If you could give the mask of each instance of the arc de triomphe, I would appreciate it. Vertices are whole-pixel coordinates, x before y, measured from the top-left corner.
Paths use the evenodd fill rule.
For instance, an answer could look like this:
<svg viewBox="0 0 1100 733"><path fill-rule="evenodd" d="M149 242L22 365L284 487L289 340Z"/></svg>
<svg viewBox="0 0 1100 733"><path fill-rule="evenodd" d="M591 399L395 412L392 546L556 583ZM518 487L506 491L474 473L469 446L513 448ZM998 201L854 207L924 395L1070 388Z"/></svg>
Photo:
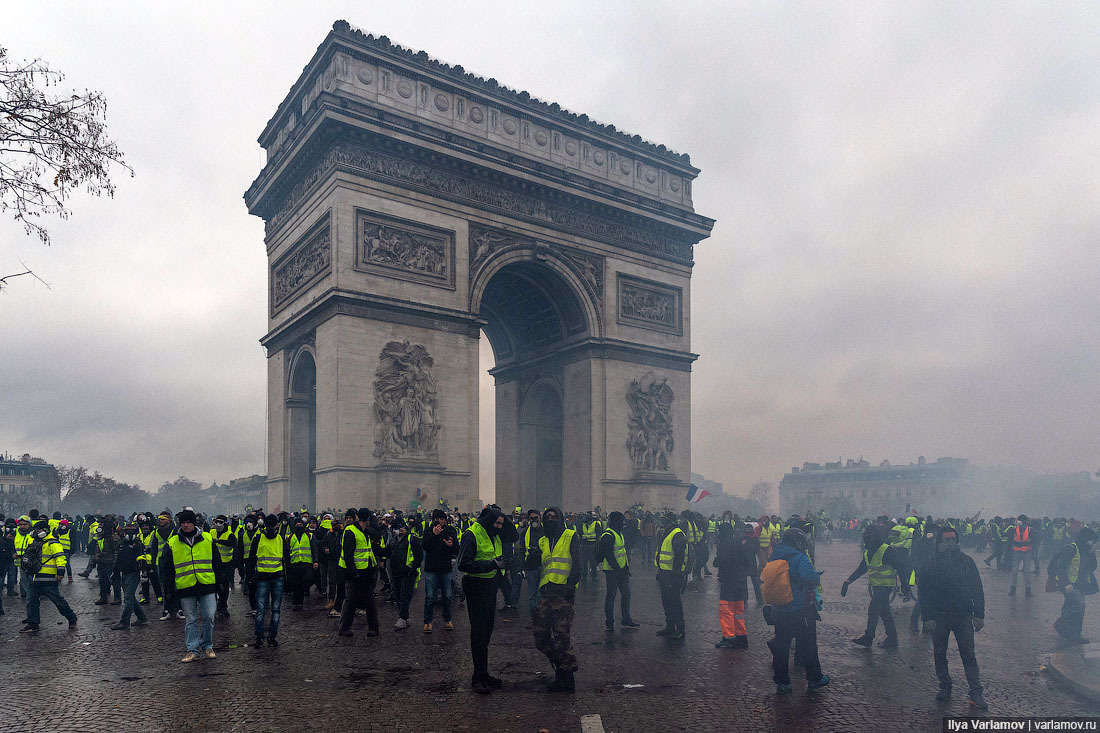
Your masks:
<svg viewBox="0 0 1100 733"><path fill-rule="evenodd" d="M428 508L443 498L469 512L482 504L478 484L478 342L483 330L495 355L497 502L505 507L623 508L641 500L647 507L676 506L690 479L690 285L693 245L708 236L714 221L693 212L691 189L697 171L684 156L501 86L352 28L338 20L259 137L268 162L244 197L251 213L264 218L270 277L268 351L268 506L286 509L361 506L405 508L418 492Z"/></svg>

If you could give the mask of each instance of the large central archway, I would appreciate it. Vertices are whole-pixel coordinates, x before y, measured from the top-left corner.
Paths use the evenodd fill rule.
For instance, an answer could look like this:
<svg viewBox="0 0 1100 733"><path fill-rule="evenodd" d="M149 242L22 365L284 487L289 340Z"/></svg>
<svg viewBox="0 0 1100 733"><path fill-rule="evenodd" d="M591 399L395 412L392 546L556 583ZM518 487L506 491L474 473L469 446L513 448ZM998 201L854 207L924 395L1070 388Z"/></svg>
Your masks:
<svg viewBox="0 0 1100 733"><path fill-rule="evenodd" d="M503 256L500 263L487 263L483 279L485 283L478 310L485 323L483 330L492 348L495 364L491 370L498 395L493 423L495 446L494 480L497 501L507 507L517 506L542 508L563 503L565 481L572 483L570 495L582 494L583 477L567 473L564 466L579 467L585 465L586 446L570 446L568 456L566 445L564 354L568 347L591 339L590 314L592 307L584 295L579 295L567 275L546 260L534 259L534 252L520 252ZM589 415L578 413L570 423L591 419ZM572 431L582 429L580 425L570 424Z"/></svg>

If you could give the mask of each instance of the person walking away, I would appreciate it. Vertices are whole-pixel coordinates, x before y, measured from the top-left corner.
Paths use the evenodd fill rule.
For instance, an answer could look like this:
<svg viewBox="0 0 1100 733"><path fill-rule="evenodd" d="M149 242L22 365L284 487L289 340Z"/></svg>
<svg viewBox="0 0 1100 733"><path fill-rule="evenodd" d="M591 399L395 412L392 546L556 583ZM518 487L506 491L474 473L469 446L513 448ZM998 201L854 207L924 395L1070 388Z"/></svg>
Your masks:
<svg viewBox="0 0 1100 733"><path fill-rule="evenodd" d="M196 527L197 515L192 509L184 509L179 516L179 528L168 539L168 549L160 563L165 580L165 587L173 589L185 615L185 641L187 652L180 662L189 663L202 657L213 659L217 656L211 647L216 607L215 591L216 573L220 566L220 555L214 546L213 540ZM201 628L198 621L200 612L202 617Z"/></svg>
<svg viewBox="0 0 1100 733"><path fill-rule="evenodd" d="M902 576L908 573L899 548L890 546L882 537L880 528L871 525L864 533L864 553L860 565L842 585L841 595L846 596L849 585L866 573L868 577L871 600L868 608L866 629L864 635L851 640L858 645L870 648L874 639L879 618L882 619L886 637L879 647L887 649L896 649L898 645L896 628L890 608L890 592L895 588L895 575Z"/></svg>
<svg viewBox="0 0 1100 733"><path fill-rule="evenodd" d="M359 508L354 521L349 520L343 533L340 565L345 581L345 589L343 603L340 609L340 619L339 636L352 637L351 626L359 606L365 607L368 626L367 637L377 637L380 632L375 597L375 589L379 565L385 557L380 535L371 527L374 514L368 508Z"/></svg>
<svg viewBox="0 0 1100 733"><path fill-rule="evenodd" d="M1088 527L1081 528L1073 542L1061 548L1048 563L1048 589L1063 592L1064 601L1060 616L1054 623L1055 630L1071 643L1084 644L1090 641L1082 636L1085 609L1085 596L1096 594L1098 590L1095 574L1097 563L1095 552L1096 533Z"/></svg>
<svg viewBox="0 0 1100 733"><path fill-rule="evenodd" d="M119 622L110 628L114 630L126 630L130 628L131 615L136 616L136 625L145 625L147 619L144 610L137 601L136 594L142 570L148 566L145 547L141 539L137 526L133 524L128 524L124 527L122 538L119 544L114 569L120 574L124 604Z"/></svg>
<svg viewBox="0 0 1100 733"><path fill-rule="evenodd" d="M470 624L471 655L473 664L472 689L479 694L488 694L492 688L499 688L502 684L501 680L488 673L488 649L495 623L496 599L504 563L501 538L499 534L506 520L498 505L490 504L485 507L476 519L462 535L457 562L459 571L463 573L462 586L465 595Z"/></svg>
<svg viewBox="0 0 1100 733"><path fill-rule="evenodd" d="M412 597L421 576L421 568L423 561L422 542L409 531L408 523L403 518L396 518L391 526L396 530L395 541L390 550L390 573L397 595L398 617L394 625L394 630L403 630L408 628L409 611Z"/></svg>
<svg viewBox="0 0 1100 733"><path fill-rule="evenodd" d="M1004 537L1002 529L1002 520L1000 516L995 516L988 528L991 550L991 554L983 560L987 567L991 566L991 562L995 559L997 560L997 569L1001 569L1003 562L1003 545Z"/></svg>
<svg viewBox="0 0 1100 733"><path fill-rule="evenodd" d="M1009 541L1012 563L1012 577L1009 595L1015 596L1017 588L1017 576L1022 573L1025 584L1025 598L1032 598L1030 575L1028 567L1029 555L1031 551L1032 538L1027 516L1022 514L1017 519L1015 527L1011 530Z"/></svg>
<svg viewBox="0 0 1100 733"><path fill-rule="evenodd" d="M667 514L662 517L664 532L660 539L655 556L657 571L656 576L665 618L665 628L658 631L657 635L673 639L683 639L685 634L682 598L681 596L687 575L691 567L688 539L683 529L677 525L675 515Z"/></svg>
<svg viewBox="0 0 1100 733"><path fill-rule="evenodd" d="M445 630L453 630L452 615L452 561L458 554L459 544L455 528L447 523L447 513L441 509L434 509L431 515L431 527L426 533L421 543L424 559L424 578L425 582L424 605L424 633L431 633L433 629L435 598L438 591L440 596Z"/></svg>
<svg viewBox="0 0 1100 733"><path fill-rule="evenodd" d="M772 548L770 566L763 570L765 600L774 600L779 596L790 601L773 606L775 635L768 643L772 656L773 680L777 686L777 695L791 694L792 690L789 674L790 649L792 641L796 644L798 661L804 666L808 692L826 686L830 680L821 670L816 640L816 623L820 618L817 607L816 594L820 574L813 567L806 552L808 540L801 530L791 529L784 532L779 543ZM787 589L781 588L785 577Z"/></svg>
<svg viewBox="0 0 1100 733"><path fill-rule="evenodd" d="M614 604L617 593L620 597L621 624L624 629L637 629L640 625L634 622L631 616L630 605L631 600L629 559L623 530L627 520L621 512L613 511L608 516L608 527L602 534L598 542L597 552L606 581L606 589L604 606L606 631L614 631Z"/></svg>
<svg viewBox="0 0 1100 733"><path fill-rule="evenodd" d="M24 633L37 633L40 625L40 604L43 596L52 602L60 614L68 620L70 630L75 629L77 622L76 615L59 591L59 578L64 569L65 553L59 542L51 535L48 519L39 519L29 534L30 542L25 546L21 562L20 573L28 575L27 612L26 624L19 632Z"/></svg>
<svg viewBox="0 0 1100 733"><path fill-rule="evenodd" d="M546 509L542 516L542 532L536 548L528 552L527 564L530 569L540 568L539 604L532 615L532 630L537 650L547 656L555 671L555 679L547 687L550 692L573 692L575 688L575 675L578 665L571 641L571 629L574 616L574 603L576 587L585 572L584 557L585 548L575 530L566 528L563 522L564 515L559 507L553 506Z"/></svg>
<svg viewBox="0 0 1100 733"><path fill-rule="evenodd" d="M917 573L919 594L922 606L922 620L932 626L934 663L939 685L938 701L947 701L951 698L952 680L948 670L947 651L950 635L954 633L968 684L970 705L979 710L987 710L988 706L984 700L978 665L974 650L974 634L982 629L984 622L984 593L980 576L974 561L959 549L957 530L947 525L939 530L936 540L935 551L928 556Z"/></svg>
<svg viewBox="0 0 1100 733"><path fill-rule="evenodd" d="M745 603L747 599L747 578L760 574L756 565L756 548L751 544L753 539L751 526L746 524L736 528L730 523L722 522L717 527L717 546L713 565L718 571L719 589L719 617L723 638L715 644L715 648L748 648L747 628L745 621Z"/></svg>
<svg viewBox="0 0 1100 733"><path fill-rule="evenodd" d="M301 611L303 607L303 601L310 585L311 574L319 565L314 561L312 536L306 531L306 522L301 516L294 519L292 532L287 539L289 558L289 575L287 579L292 595L292 610Z"/></svg>
<svg viewBox="0 0 1100 733"><path fill-rule="evenodd" d="M263 648L265 637L269 646L278 647L277 635L281 616L281 606L285 588L286 570L292 563L290 542L283 537L280 524L274 516L267 517L253 538L249 558L249 586L255 587L256 601L256 614L254 624L255 648ZM268 607L271 611L270 624L264 625Z"/></svg>

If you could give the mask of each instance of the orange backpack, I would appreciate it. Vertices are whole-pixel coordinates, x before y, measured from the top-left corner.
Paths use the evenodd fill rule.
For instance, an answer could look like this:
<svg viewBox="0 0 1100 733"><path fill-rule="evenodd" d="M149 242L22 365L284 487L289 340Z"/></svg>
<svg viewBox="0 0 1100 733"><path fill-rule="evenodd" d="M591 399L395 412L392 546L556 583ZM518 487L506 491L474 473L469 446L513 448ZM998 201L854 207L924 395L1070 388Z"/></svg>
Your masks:
<svg viewBox="0 0 1100 733"><path fill-rule="evenodd" d="M782 606L791 603L794 599L789 576L789 565L787 560L772 560L766 564L761 575L763 586L762 592L764 604L776 606Z"/></svg>

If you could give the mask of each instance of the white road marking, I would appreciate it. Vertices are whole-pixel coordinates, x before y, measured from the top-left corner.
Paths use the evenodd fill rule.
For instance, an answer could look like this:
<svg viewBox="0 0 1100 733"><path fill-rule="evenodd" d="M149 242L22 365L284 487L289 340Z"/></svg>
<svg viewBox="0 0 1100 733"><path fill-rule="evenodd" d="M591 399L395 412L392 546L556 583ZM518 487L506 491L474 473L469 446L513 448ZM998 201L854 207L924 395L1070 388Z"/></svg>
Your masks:
<svg viewBox="0 0 1100 733"><path fill-rule="evenodd" d="M597 714L587 715L581 717L581 733L604 733L601 716Z"/></svg>

